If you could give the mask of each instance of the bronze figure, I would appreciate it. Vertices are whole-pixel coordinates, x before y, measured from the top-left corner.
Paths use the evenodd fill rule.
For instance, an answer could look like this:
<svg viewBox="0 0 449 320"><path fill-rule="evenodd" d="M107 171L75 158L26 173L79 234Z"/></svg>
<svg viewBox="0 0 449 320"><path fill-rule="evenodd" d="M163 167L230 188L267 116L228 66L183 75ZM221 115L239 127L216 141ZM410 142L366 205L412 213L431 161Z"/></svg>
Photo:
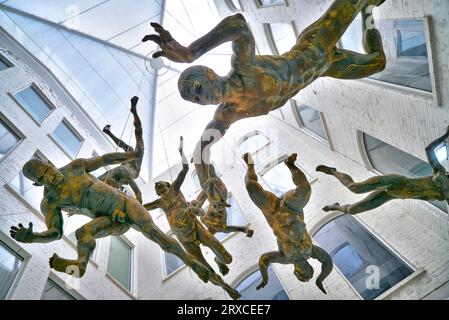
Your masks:
<svg viewBox="0 0 449 320"><path fill-rule="evenodd" d="M317 259L322 265L320 274L315 281L317 286L322 292L326 294L322 281L331 273L333 266L332 260L327 252L313 243L311 238L307 231L304 221L304 216L303 209L308 202L311 194L311 187L304 173L294 164L298 155L294 153L289 156L284 162L289 169L292 175L292 180L297 187L295 189L288 191L280 197L264 189L258 182L258 178L254 168L254 162L250 154L246 153L243 158L247 165L247 173L245 177L246 188L251 199L254 203L262 212L276 237L278 246L278 251L267 252L262 255L259 260L259 267L262 277L262 281L256 289L263 288L268 282L268 268L270 263L294 264L294 273L298 280L303 282L307 282L312 278L314 270L307 261L310 258Z"/></svg>
<svg viewBox="0 0 449 320"><path fill-rule="evenodd" d="M155 190L159 198L152 202L145 204L144 207L149 210L158 208L162 209L165 213L171 229L187 252L204 265L207 266L212 275L209 280L214 284L222 287L233 299L237 299L241 296L237 291L227 284L222 279L207 262L202 253L200 246L202 244L210 248L216 256L214 260L217 264L221 273L225 275L230 271L226 265L232 263L232 257L224 247L198 220L195 215L195 209L185 198L180 189L189 170L189 166L183 151L183 140L181 136L180 145L178 149L181 155L183 168L173 183L161 181L155 183Z"/></svg>
<svg viewBox="0 0 449 320"><path fill-rule="evenodd" d="M134 118L134 122L136 144L135 148L128 145L113 134L110 130L111 126L110 125L106 125L103 130L116 144L126 152L134 151L138 152L135 158L125 161L121 165L107 171L97 178L100 180L115 188L122 190L124 185L129 185L135 194L137 200L142 204L142 194L134 179L137 179L139 175L144 154L144 147L143 134L141 122L136 110L136 106L139 98L135 96L131 99L131 108L130 110Z"/></svg>
<svg viewBox="0 0 449 320"><path fill-rule="evenodd" d="M197 209L196 213L200 218L201 222L206 226L210 233L214 235L218 232L224 233L239 232L245 233L247 237L252 237L254 231L246 226L235 226L227 224L227 208L231 206L227 202L227 188L220 178L215 174L215 170L212 164L210 164L209 169L211 176L202 186L202 190L195 200L191 201L191 205ZM207 198L209 205L206 212L202 209L203 205Z"/></svg>
<svg viewBox="0 0 449 320"><path fill-rule="evenodd" d="M425 149L428 161L433 170L433 175L419 178L410 178L395 174L391 174L372 177L362 182L354 182L352 178L347 174L339 172L334 168L329 167L322 165L318 166L315 170L334 176L346 187L354 193L359 194L371 192L366 198L354 204L341 205L337 203L323 207L323 211L339 211L351 214L356 214L374 209L393 199L416 199L430 201L449 201L449 183L448 172L438 160L435 151L436 147L444 143L449 136L449 126L445 134L429 144Z"/></svg>
<svg viewBox="0 0 449 320"><path fill-rule="evenodd" d="M153 41L159 45L162 50L155 53L153 57L164 56L172 61L190 63L220 44L231 41L233 46L232 69L226 77L220 77L211 69L204 66L191 66L181 74L178 83L179 92L184 99L202 105L219 104L213 119L207 126L201 140L200 149L195 152L196 156L201 156L201 162L208 162L208 157L203 156L204 148L217 142L232 124L241 119L263 115L281 107L301 90L318 78L326 76L341 79L356 79L365 77L384 70L386 63L380 33L371 24L369 6L379 6L386 0L335 0L323 16L304 30L291 50L279 56L255 55L255 41L243 15L239 13L225 18L211 31L191 44L187 48L181 45L160 25L156 23L151 24L157 33L145 36L142 41ZM363 42L366 54L361 54L337 48L338 41L359 12L362 12Z"/></svg>
<svg viewBox="0 0 449 320"><path fill-rule="evenodd" d="M194 270L203 281L207 282L211 275L209 270L193 257L185 252L177 241L166 235L155 225L146 209L135 199L97 179L89 173L107 165L121 164L140 156L140 150L124 153L111 153L88 159L77 159L62 168L56 168L52 164L35 159L28 161L23 168L23 174L38 185L44 185L44 197L41 203L41 210L45 218L47 230L42 232L34 232L32 222L27 229L24 225L12 226L10 231L11 237L20 242L27 243L46 243L61 239L63 232L63 218L61 210L76 214L82 214L94 219L76 231L78 258L74 260L64 259L55 254L50 259L50 267L58 271L81 277L85 274L88 261L96 245L95 239L113 235L122 235L132 227L141 232L144 236L158 244L162 249L179 257L183 262ZM78 272L73 271L75 267Z"/></svg>

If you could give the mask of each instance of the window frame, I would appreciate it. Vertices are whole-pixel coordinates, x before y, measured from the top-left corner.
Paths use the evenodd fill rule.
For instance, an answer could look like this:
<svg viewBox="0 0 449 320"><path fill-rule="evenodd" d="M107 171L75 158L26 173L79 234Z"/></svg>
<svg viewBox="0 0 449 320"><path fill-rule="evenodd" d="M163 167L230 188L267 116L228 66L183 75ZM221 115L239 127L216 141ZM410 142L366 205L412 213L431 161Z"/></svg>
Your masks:
<svg viewBox="0 0 449 320"><path fill-rule="evenodd" d="M64 117L59 123L53 130L52 132L48 134L48 135L53 142L57 145L59 149L61 149L66 156L73 160L78 156L81 149L85 141L84 139L78 132L70 122ZM57 140L54 136L54 134L57 128L64 123L67 127L80 141L80 142L74 155L73 156L68 153L64 148Z"/></svg>
<svg viewBox="0 0 449 320"><path fill-rule="evenodd" d="M5 66L6 64L7 68L3 70L0 70L0 72L4 71L11 68L15 67L15 65L7 58L2 54L0 52L0 62L2 62Z"/></svg>
<svg viewBox="0 0 449 320"><path fill-rule="evenodd" d="M362 130L357 130L356 135L357 143L360 154L363 162L368 170L377 175L384 175L374 168L371 162L367 152L364 137L365 132L361 131ZM423 200L414 200L426 206L433 211L445 216L449 220L449 203L446 202L447 213L444 211L427 201ZM387 143L373 136L372 137L377 139L385 143ZM408 154L409 153L398 148L398 149ZM415 199L411 199L409 200L413 200ZM370 133L365 133L368 134Z"/></svg>
<svg viewBox="0 0 449 320"><path fill-rule="evenodd" d="M0 122L1 122L14 134L20 139L17 143L6 152L4 156L0 158L0 164L1 164L3 160L9 157L21 143L27 139L27 137L2 113L0 111Z"/></svg>
<svg viewBox="0 0 449 320"><path fill-rule="evenodd" d="M260 271L258 263L254 264L252 264L252 266L246 269L237 276L231 283L231 287L235 288L248 277L252 275L254 273ZM281 279L279 273L276 268L276 265L272 264L270 266L277 277L284 291L287 295L289 299L290 300L294 300ZM227 300L231 300L231 299L227 294L226 297Z"/></svg>
<svg viewBox="0 0 449 320"><path fill-rule="evenodd" d="M28 117L32 119L39 127L41 127L43 122L47 120L50 115L56 110L56 108L55 104L51 101L43 91L35 82L32 82L32 83L20 89L13 92L8 92L8 94L20 108L20 109L26 113ZM16 95L23 91L27 89L28 88L32 88L37 95L43 100L45 104L47 104L50 109L48 113L40 122L36 119L33 116L18 100L16 97Z"/></svg>
<svg viewBox="0 0 449 320"><path fill-rule="evenodd" d="M299 105L296 99L291 99L291 108L300 131L308 135L314 139L322 144L328 146L332 151L333 148L328 131L328 128L324 117L324 113L306 104ZM306 106L319 112L321 123L323 127L326 138L326 140L308 128L304 125L303 120L298 109L302 105Z"/></svg>
<svg viewBox="0 0 449 320"><path fill-rule="evenodd" d="M184 263L179 267L176 269L171 273L167 275L167 270L166 266L165 257L166 251L164 251L161 247L160 249L160 253L162 277L162 283L163 283L175 276L175 274L179 273L182 270L188 266ZM175 234L170 230L164 234L168 236L173 238L177 241L179 242Z"/></svg>
<svg viewBox="0 0 449 320"><path fill-rule="evenodd" d="M425 270L415 265L396 250L388 243L376 232L362 221L358 216L351 215L361 226L364 229L377 241L398 259L412 270L412 273L372 300L383 300L393 293L424 273L425 273ZM317 232L328 223L346 214L338 211L333 211L316 223L309 231L314 243L317 243L314 237ZM334 264L334 268L341 277L349 286L361 301L365 300L344 275L342 271Z"/></svg>
<svg viewBox="0 0 449 320"><path fill-rule="evenodd" d="M237 1L239 3L240 9L235 7L235 6L232 0L224 0L225 4L228 9L233 12L243 12L243 9L241 5L240 0L234 0Z"/></svg>
<svg viewBox="0 0 449 320"><path fill-rule="evenodd" d="M79 293L79 292L74 289L64 289L65 281L58 276L53 270L50 270L50 272L48 276L47 281L53 282L54 284L69 295L75 300L86 300L86 298ZM44 292L43 290L39 299L41 299ZM44 288L42 289L45 289L45 285Z"/></svg>
<svg viewBox="0 0 449 320"><path fill-rule="evenodd" d="M289 5L289 1L287 0L283 0L283 2L281 3L267 5L263 5L258 1L260 0L254 0L255 6L256 4L257 9L266 8L278 7L283 6L288 7Z"/></svg>
<svg viewBox="0 0 449 320"><path fill-rule="evenodd" d="M135 267L136 269L135 256L135 246L128 238L123 235L119 235L121 236L116 236L119 240L124 242L131 250L130 259L130 289L127 288L121 283L109 272L108 267L110 255L110 250L111 238L109 244L108 255L105 273L107 278L108 278L117 286L134 299L136 298L134 295L136 288L135 276L136 272Z"/></svg>
<svg viewBox="0 0 449 320"><path fill-rule="evenodd" d="M276 44L272 30L271 25L272 24L277 24L275 23L282 24L280 23L289 24L292 28L296 39L298 39L299 35L298 30L297 28L294 20L291 20L287 22L282 21L278 22L275 22L263 23L263 28L266 39L272 54L279 55L283 54L281 53L280 53ZM296 44L292 44L292 48L294 45Z"/></svg>

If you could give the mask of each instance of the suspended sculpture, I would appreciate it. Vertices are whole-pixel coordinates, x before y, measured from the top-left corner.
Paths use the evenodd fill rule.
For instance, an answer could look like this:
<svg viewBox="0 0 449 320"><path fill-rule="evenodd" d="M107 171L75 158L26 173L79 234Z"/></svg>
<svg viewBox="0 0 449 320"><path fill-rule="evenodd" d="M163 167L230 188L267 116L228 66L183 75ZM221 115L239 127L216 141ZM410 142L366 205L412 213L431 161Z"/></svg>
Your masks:
<svg viewBox="0 0 449 320"><path fill-rule="evenodd" d="M212 283L221 287L234 299L240 298L240 294L223 280L214 270L205 259L200 248L200 244L209 247L215 255L214 260L217 264L221 273L225 275L230 271L226 265L232 263L232 257L224 247L200 222L195 215L196 210L185 198L180 189L189 169L188 163L183 151L183 140L181 136L179 150L182 161L182 169L175 180L171 183L164 181L155 182L155 188L156 194L160 197L154 201L144 205L145 209L152 210L158 208L162 209L166 215L169 224L171 229L187 252L193 256L198 261L207 267L212 274L209 279Z"/></svg>
<svg viewBox="0 0 449 320"><path fill-rule="evenodd" d="M330 274L333 268L332 259L325 250L313 244L310 236L307 231L304 221L304 216L303 209L308 202L311 194L311 187L305 175L294 163L297 157L295 153L289 156L284 162L289 169L292 175L292 179L297 188L288 191L280 197L264 189L258 182L258 178L254 168L254 162L250 154L248 152L242 157L247 165L247 172L245 178L246 188L250 197L253 202L262 212L276 237L278 246L278 251L267 252L262 255L259 260L259 267L262 277L262 281L257 287L258 290L264 287L268 282L268 268L271 263L294 264L294 273L298 280L302 282L308 282L313 276L314 270L307 261L310 258L316 259L322 264L321 271L315 282L317 286L322 292L326 294L323 284L323 280Z"/></svg>
<svg viewBox="0 0 449 320"><path fill-rule="evenodd" d="M203 281L207 282L211 275L210 271L193 257L185 252L177 241L163 233L153 222L147 210L135 199L99 180L89 173L107 165L121 164L140 157L140 150L124 153L111 153L88 159L77 159L58 169L49 163L35 159L28 161L23 168L23 175L38 185L44 186L44 197L41 203L41 210L45 218L47 230L42 232L34 232L31 221L28 228L22 225L12 226L10 231L11 237L20 242L27 243L47 243L61 239L63 232L63 218L61 210L76 214L82 214L94 219L76 231L78 258L73 260L61 258L55 253L50 259L50 267L60 272L64 272L81 278L85 273L88 261L96 246L95 239L113 235L122 235L132 227L149 239L157 243L162 249L175 255L195 271Z"/></svg>
<svg viewBox="0 0 449 320"><path fill-rule="evenodd" d="M202 185L202 190L195 201L194 199L191 203L197 210L197 214L200 218L201 222L206 226L209 231L213 235L218 232L224 233L239 232L245 233L247 237L252 237L254 231L246 226L235 226L227 224L227 208L232 206L227 203L227 188L220 178L215 174L215 169L211 163L208 167L211 177ZM209 205L206 211L202 210L202 207L207 198Z"/></svg>
<svg viewBox="0 0 449 320"><path fill-rule="evenodd" d="M136 109L138 97L134 96L131 100L131 108L130 110L134 118L133 125L134 123L136 144L135 148L131 147L112 133L110 129L112 125L106 125L103 130L117 145L118 147L122 148L125 152L136 151L138 155L134 158L123 162L121 165L107 171L97 178L100 180L115 188L122 190L123 186L129 185L135 194L136 199L142 204L142 195L140 189L134 180L139 176L144 154L144 146L142 125Z"/></svg>
<svg viewBox="0 0 449 320"><path fill-rule="evenodd" d="M161 50L155 53L153 57L166 56L170 61L191 63L212 49L225 42L232 41L233 54L231 71L226 77L220 77L211 69L204 66L195 66L187 68L181 75L178 82L179 92L185 100L202 105L219 104L213 119L207 126L201 140L200 149L195 152L195 163L202 162L208 163L208 154L203 155L204 148L217 142L232 124L241 119L263 115L283 106L288 100L319 77L331 77L341 79L356 79L366 77L384 69L386 62L380 34L373 26L371 14L372 6L380 6L385 0L335 0L323 16L304 30L291 50L279 56L255 55L255 41L243 15L239 14L227 17L208 33L191 44L187 47L180 45L167 30L157 23L151 24L157 33L145 36L141 41L153 41L159 45ZM362 14L363 44L367 54L361 54L337 48L338 41L360 11Z"/></svg>
<svg viewBox="0 0 449 320"><path fill-rule="evenodd" d="M446 141L449 136L449 126L445 134L429 144L425 149L428 161L433 171L433 175L419 178L411 178L395 174L391 174L372 177L362 182L354 182L351 176L347 174L339 172L334 168L321 165L316 168L317 171L334 176L346 187L354 193L360 194L371 192L366 198L354 204L341 205L337 203L323 207L323 211L339 211L351 214L356 214L374 209L381 206L387 202L394 199L416 199L430 201L449 201L449 180L448 173L444 167L439 161L435 152L436 148Z"/></svg>

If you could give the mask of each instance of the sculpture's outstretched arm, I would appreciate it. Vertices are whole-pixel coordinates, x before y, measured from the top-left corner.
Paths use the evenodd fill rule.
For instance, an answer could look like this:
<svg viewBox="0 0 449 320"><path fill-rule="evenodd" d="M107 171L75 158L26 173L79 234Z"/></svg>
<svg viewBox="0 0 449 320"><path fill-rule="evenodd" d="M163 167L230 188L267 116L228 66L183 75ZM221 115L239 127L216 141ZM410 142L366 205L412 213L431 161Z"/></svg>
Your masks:
<svg viewBox="0 0 449 320"><path fill-rule="evenodd" d="M153 58L164 56L173 61L178 62L184 62L191 63L207 52L220 45L229 41L233 41L234 58L243 63L252 63L255 56L255 43L254 38L249 28L243 15L239 13L234 15L224 18L218 25L205 35L192 43L187 47L182 46L172 37L170 33L157 23L150 23L159 35L155 34L145 36L142 41L152 40L160 46L162 51L157 52L153 54Z"/></svg>
<svg viewBox="0 0 449 320"><path fill-rule="evenodd" d="M131 151L133 152L118 153L120 152L110 153L104 154L104 155L87 159L78 159L74 160L71 164L73 166L79 166L83 167L87 172L91 172L108 165L120 164L128 160L138 157L141 153L137 151Z"/></svg>
<svg viewBox="0 0 449 320"><path fill-rule="evenodd" d="M183 151L183 138L181 135L180 140L180 144L178 150L181 156L182 162L182 169L173 183L172 186L175 190L179 190L181 186L184 181L189 169L189 167L188 162Z"/></svg>
<svg viewBox="0 0 449 320"><path fill-rule="evenodd" d="M435 151L436 147L445 141L449 136L449 128L448 126L446 133L442 136L431 142L425 149L428 160L428 161L430 165L434 171L434 173L441 173L445 175L446 174L446 170L445 169L439 161L436 155Z"/></svg>
<svg viewBox="0 0 449 320"><path fill-rule="evenodd" d="M47 199L43 199L41 203L41 210L45 217L45 221L47 226L47 230L43 232L38 233L33 232L33 225L30 221L28 229L21 224L18 225L18 227L12 226L10 232L11 237L20 242L27 243L48 243L57 240L61 239L63 232L63 219L61 211L55 204L49 203Z"/></svg>
<svg viewBox="0 0 449 320"><path fill-rule="evenodd" d="M259 262L259 269L261 273L262 277L261 283L256 287L256 291L266 286L268 282L268 268L271 263L280 263L284 264L288 263L288 262L285 256L279 251L274 251L265 253L260 257Z"/></svg>
<svg viewBox="0 0 449 320"><path fill-rule="evenodd" d="M140 188L138 186L135 181L131 180L129 183L129 185L133 191L137 200L142 204L142 194Z"/></svg>
<svg viewBox="0 0 449 320"><path fill-rule="evenodd" d="M142 206L146 207L144 208L148 210L153 210L159 208L160 208L160 199L158 199L152 202L147 203Z"/></svg>

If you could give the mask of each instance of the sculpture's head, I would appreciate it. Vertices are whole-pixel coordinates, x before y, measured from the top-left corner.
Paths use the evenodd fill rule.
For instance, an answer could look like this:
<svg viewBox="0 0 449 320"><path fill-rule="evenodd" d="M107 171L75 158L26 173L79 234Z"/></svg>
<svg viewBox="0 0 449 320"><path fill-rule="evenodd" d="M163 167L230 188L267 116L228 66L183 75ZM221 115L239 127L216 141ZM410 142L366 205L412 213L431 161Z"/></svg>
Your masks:
<svg viewBox="0 0 449 320"><path fill-rule="evenodd" d="M42 186L42 185L49 186L55 186L62 182L64 178L63 174L55 167L51 164L38 159L32 159L27 162L23 167L22 171L25 177L35 182L35 185Z"/></svg>
<svg viewBox="0 0 449 320"><path fill-rule="evenodd" d="M156 193L158 196L162 196L169 192L170 185L171 187L170 183L163 181L159 181L155 183L155 189Z"/></svg>
<svg viewBox="0 0 449 320"><path fill-rule="evenodd" d="M183 99L195 103L202 105L219 104L223 97L223 80L211 69L207 67L198 65L187 68L180 76L178 82L178 90Z"/></svg>
<svg viewBox="0 0 449 320"><path fill-rule="evenodd" d="M312 279L314 272L314 271L311 265L306 261L304 265L305 266L303 269L303 267L296 263L294 263L294 273L298 280L302 282L307 282Z"/></svg>

